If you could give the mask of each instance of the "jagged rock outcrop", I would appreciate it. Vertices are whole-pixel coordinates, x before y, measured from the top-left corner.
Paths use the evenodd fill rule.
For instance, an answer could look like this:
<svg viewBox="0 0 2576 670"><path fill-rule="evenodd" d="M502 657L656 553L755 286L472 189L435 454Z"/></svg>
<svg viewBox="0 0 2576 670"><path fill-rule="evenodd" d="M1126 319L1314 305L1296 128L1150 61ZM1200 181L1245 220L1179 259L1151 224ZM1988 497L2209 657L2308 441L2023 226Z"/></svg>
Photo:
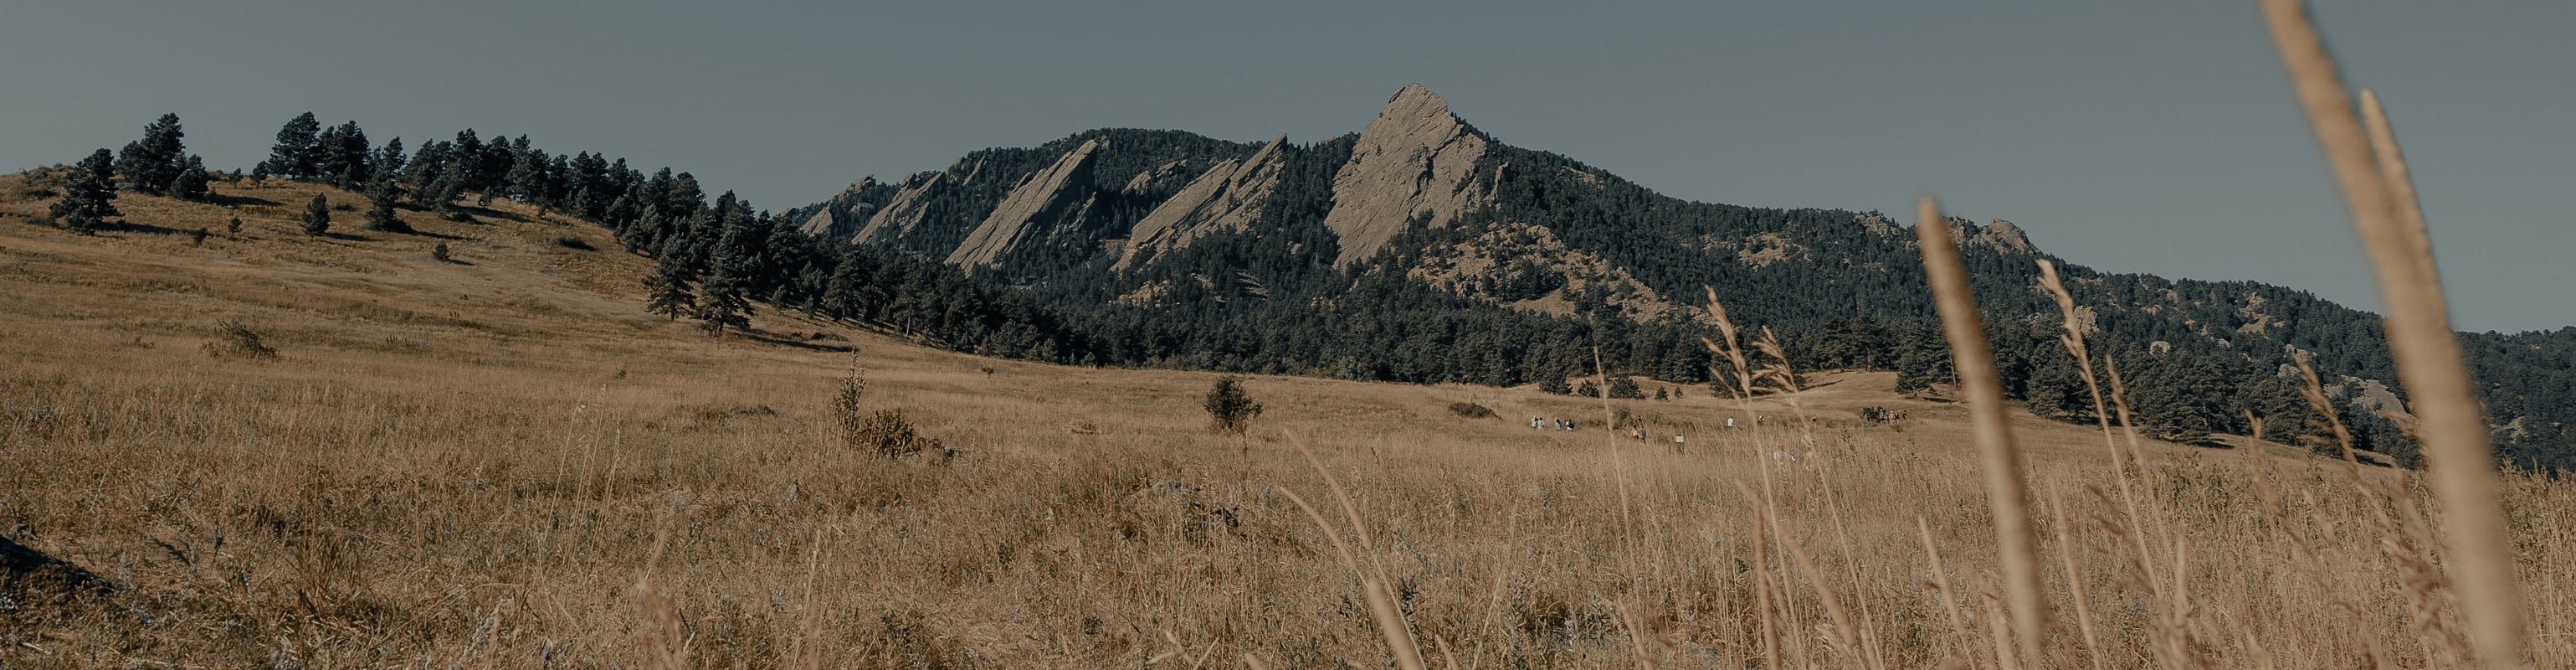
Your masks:
<svg viewBox="0 0 2576 670"><path fill-rule="evenodd" d="M2037 253L2037 249L2031 244L2023 230L2009 221L1994 218L1988 225L1977 231L1975 235L1966 240L1965 244L1985 246L2004 253L2029 255Z"/></svg>
<svg viewBox="0 0 2576 670"><path fill-rule="evenodd" d="M797 226L803 234L821 239L834 240L849 240L879 209L879 205L867 199L870 192L885 187L869 175L854 183Z"/></svg>
<svg viewBox="0 0 2576 670"><path fill-rule="evenodd" d="M1462 213L1488 200L1490 184L1473 178L1476 166L1490 148L1487 139L1449 112L1446 101L1418 85L1408 85L1394 95L1384 109L1361 133L1350 159L1334 177L1335 203L1324 224L1338 236L1340 252L1335 264L1342 267L1370 257L1418 217L1427 217L1430 227L1444 227Z"/></svg>
<svg viewBox="0 0 2576 670"><path fill-rule="evenodd" d="M1011 192L967 237L946 259L948 263L962 267L971 273L981 268L993 266L1008 252L1057 226L1077 223L1088 213L1093 195L1090 188L1094 158L1102 143L1096 140L1089 140L1056 161L1053 165L1030 176Z"/></svg>
<svg viewBox="0 0 2576 670"><path fill-rule="evenodd" d="M946 185L946 172L932 172L914 176L905 183L885 206L877 209L851 237L853 242L867 242L893 238L909 232L918 227L924 220L932 194Z"/></svg>
<svg viewBox="0 0 2576 670"><path fill-rule="evenodd" d="M1276 188L1286 161L1282 148L1287 138L1283 134L1246 158L1220 161L1150 212L1132 228L1127 245L1114 267L1123 270L1138 256L1140 250L1162 251L1182 247L1210 233L1225 230L1241 231L1250 229L1258 221L1262 207Z"/></svg>

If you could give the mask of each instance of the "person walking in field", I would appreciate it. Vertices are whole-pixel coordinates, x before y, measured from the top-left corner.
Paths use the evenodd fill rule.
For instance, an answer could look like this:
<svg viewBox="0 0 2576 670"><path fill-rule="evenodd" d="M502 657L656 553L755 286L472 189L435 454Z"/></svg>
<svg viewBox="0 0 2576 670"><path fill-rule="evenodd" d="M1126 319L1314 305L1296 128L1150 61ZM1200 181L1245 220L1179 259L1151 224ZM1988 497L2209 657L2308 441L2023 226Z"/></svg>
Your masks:
<svg viewBox="0 0 2576 670"><path fill-rule="evenodd" d="M1685 452L1685 440L1684 436L1676 434L1673 438L1672 450L1674 455L1683 455Z"/></svg>

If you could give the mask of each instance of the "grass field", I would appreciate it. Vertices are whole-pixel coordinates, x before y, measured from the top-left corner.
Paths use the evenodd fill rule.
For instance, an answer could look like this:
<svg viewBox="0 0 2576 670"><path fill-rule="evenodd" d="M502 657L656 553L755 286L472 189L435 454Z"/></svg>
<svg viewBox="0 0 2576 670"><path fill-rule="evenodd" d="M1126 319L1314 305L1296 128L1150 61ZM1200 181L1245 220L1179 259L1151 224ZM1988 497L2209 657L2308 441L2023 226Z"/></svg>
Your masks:
<svg viewBox="0 0 2576 670"><path fill-rule="evenodd" d="M1362 582L1381 575L1404 628L1438 667L1776 667L1994 668L2004 659L1994 535L1963 410L1894 395L1888 373L1817 373L1808 392L1742 405L1695 386L1679 401L1616 401L1652 434L1643 444L1610 434L1603 403L1513 389L1252 377L1247 390L1267 408L1244 439L1212 431L1200 406L1213 374L1046 366L939 352L838 324L762 312L754 335L717 338L642 311L643 258L623 253L603 231L502 203L466 224L405 212L421 236L357 231L358 211L336 212L343 235L306 237L294 220L314 192L363 208L357 195L304 184L217 184L233 207L130 196L117 203L139 227L84 237L32 223L44 206L0 179L0 537L87 567L117 587L69 597L17 578L0 593L0 667L1385 667L1391 656ZM2311 457L2292 447L2210 449L2147 443L2119 470L2102 431L2014 414L2039 503L2052 621L2046 667L2458 667L2465 645L2437 551L2443 524L2416 477ZM2512 475L2506 494L2537 667L2576 667L2576 487ZM900 409L959 456L888 459L848 447L833 426L832 398L852 369L865 370L864 409ZM1529 416L1584 419L1583 431L1532 431ZM1911 410L1894 425L1858 420L1864 405ZM1448 411L1458 401L1490 406L1499 417L1470 419ZM273 356L244 349L238 331L252 332ZM1314 503L1326 530L1287 497ZM1322 474L1348 488L1349 513Z"/></svg>

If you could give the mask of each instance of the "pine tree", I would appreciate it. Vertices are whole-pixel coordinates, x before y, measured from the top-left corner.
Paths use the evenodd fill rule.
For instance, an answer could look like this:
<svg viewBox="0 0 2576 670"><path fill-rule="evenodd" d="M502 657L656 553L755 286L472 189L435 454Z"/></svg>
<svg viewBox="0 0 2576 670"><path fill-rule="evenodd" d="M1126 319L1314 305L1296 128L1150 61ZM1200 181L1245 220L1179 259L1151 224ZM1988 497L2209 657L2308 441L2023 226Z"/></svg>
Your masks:
<svg viewBox="0 0 2576 670"><path fill-rule="evenodd" d="M1218 430L1240 435L1248 431L1250 421L1262 413L1264 408L1261 404L1254 402L1244 390L1240 379L1232 376L1226 376L1216 380L1203 405L1211 417L1213 426Z"/></svg>
<svg viewBox="0 0 2576 670"><path fill-rule="evenodd" d="M725 253L712 262L712 270L701 284L703 296L695 316L701 321L701 327L711 335L720 335L727 329L748 330L753 308L748 299L752 279L747 271L748 264L739 254Z"/></svg>
<svg viewBox="0 0 2576 670"><path fill-rule="evenodd" d="M406 165L406 156L401 138L396 137L388 140L375 154L371 164L372 176L395 179L402 179Z"/></svg>
<svg viewBox="0 0 2576 670"><path fill-rule="evenodd" d="M399 233L413 233L412 228L397 216L396 204L403 194L390 173L385 173L370 181L367 195L370 200L370 207L366 215L366 227L372 230Z"/></svg>
<svg viewBox="0 0 2576 670"><path fill-rule="evenodd" d="M363 131L353 120L338 127L333 135L337 142L320 147L330 168L325 176L341 189L352 189L372 181L371 156L372 146Z"/></svg>
<svg viewBox="0 0 2576 670"><path fill-rule="evenodd" d="M277 134L270 158L258 166L257 172L292 179L305 179L316 175L318 142L322 128L314 114L308 111L289 121Z"/></svg>
<svg viewBox="0 0 2576 670"><path fill-rule="evenodd" d="M169 186L169 195L183 200L204 201L210 194L210 179L200 156L191 155L180 161L178 169Z"/></svg>
<svg viewBox="0 0 2576 670"><path fill-rule="evenodd" d="M463 212L455 208L455 200L461 196L467 177L463 161L451 153L436 179L429 184L422 187L432 209L446 218L453 220L468 220Z"/></svg>
<svg viewBox="0 0 2576 670"><path fill-rule="evenodd" d="M1937 326L1923 323L1911 324L1897 335L1899 354L1896 361L1897 375L1896 392L1912 394L1928 390L1932 385L1953 383L1955 379L1945 336Z"/></svg>
<svg viewBox="0 0 2576 670"><path fill-rule="evenodd" d="M240 231L242 227L242 221L236 214L228 220L226 227L228 235L237 235Z"/></svg>
<svg viewBox="0 0 2576 670"><path fill-rule="evenodd" d="M325 195L317 193L310 201L303 218L303 229L306 234L316 236L324 235L328 231L331 221L329 204Z"/></svg>
<svg viewBox="0 0 2576 670"><path fill-rule="evenodd" d="M544 194L543 185L550 160L544 152L532 148L516 156L507 175L506 194L513 200L524 202L534 201Z"/></svg>
<svg viewBox="0 0 2576 670"><path fill-rule="evenodd" d="M691 278L685 268L676 263L666 260L657 265L656 271L645 279L644 283L650 291L648 298L648 312L664 314L670 320L675 320L681 315L695 313L696 300L690 286Z"/></svg>
<svg viewBox="0 0 2576 670"><path fill-rule="evenodd" d="M113 204L117 185L114 175L114 158L107 149L101 148L75 166L64 185L62 199L50 208L50 216L60 220L67 228L85 235L90 234L105 223L105 218L122 214Z"/></svg>
<svg viewBox="0 0 2576 670"><path fill-rule="evenodd" d="M138 192L155 195L167 193L182 169L184 160L183 134L176 114L164 114L155 122L145 127L143 138L125 146L116 158L115 168L124 175L126 187Z"/></svg>

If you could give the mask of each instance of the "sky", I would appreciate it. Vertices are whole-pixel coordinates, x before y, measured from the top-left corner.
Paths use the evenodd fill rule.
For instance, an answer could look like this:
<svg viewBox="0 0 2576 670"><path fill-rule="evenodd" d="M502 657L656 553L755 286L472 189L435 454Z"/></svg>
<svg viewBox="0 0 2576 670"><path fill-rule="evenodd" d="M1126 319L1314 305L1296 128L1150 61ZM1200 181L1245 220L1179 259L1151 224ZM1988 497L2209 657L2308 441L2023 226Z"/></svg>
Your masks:
<svg viewBox="0 0 2576 670"><path fill-rule="evenodd" d="M550 152L603 151L648 169L667 165L774 210L818 202L864 174L889 178L944 166L973 149L1037 144L1096 127L1171 128L1236 140L1317 140L1361 129L1399 86L1418 82L1449 100L1452 111L1505 143L1564 154L1679 198L1746 205L1880 210L1909 221L1916 194L1935 193L1953 215L2015 221L2046 251L2100 270L2282 284L2367 310L2379 305L2376 289L2312 136L2286 86L2252 0L1929 2L1910 0L1783 2L934 2L153 2L12 2L0 26L0 171L75 161L93 148L122 146L163 111L182 115L189 147L218 169L254 166L286 119L311 110L328 123L356 119L372 139L524 134ZM2510 332L2576 325L2576 183L2576 39L2576 4L2560 0L2311 0L2348 79L2381 93L2416 176L2459 327Z"/></svg>

